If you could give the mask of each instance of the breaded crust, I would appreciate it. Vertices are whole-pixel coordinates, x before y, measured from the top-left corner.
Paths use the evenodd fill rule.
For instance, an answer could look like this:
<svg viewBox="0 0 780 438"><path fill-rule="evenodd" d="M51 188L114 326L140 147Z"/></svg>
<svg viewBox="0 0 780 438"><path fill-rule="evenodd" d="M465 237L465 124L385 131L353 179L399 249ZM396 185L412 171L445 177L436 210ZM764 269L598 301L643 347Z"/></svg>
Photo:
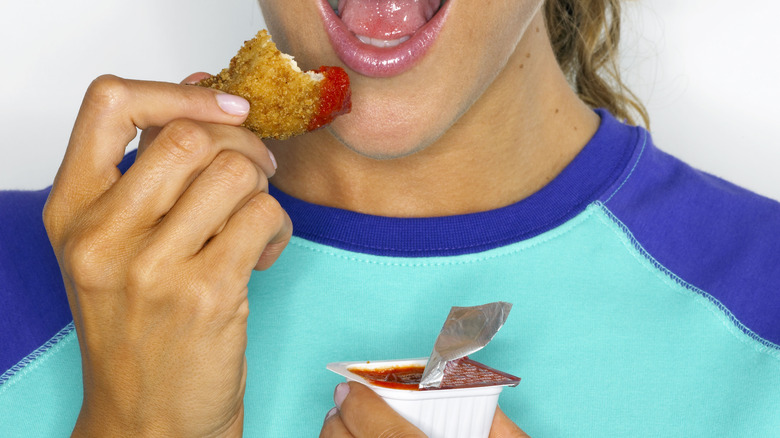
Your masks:
<svg viewBox="0 0 780 438"><path fill-rule="evenodd" d="M217 75L201 81L198 85L214 88L232 94L242 96L250 102L250 112L244 125L263 138L285 139L318 128L316 120L326 120L327 124L337 115L347 113L351 108L349 80L344 70L337 67L324 67L319 70L324 73L300 71L291 57L280 52L265 30L261 30L254 39L247 41L231 61L229 66ZM333 69L341 70L332 74ZM332 76L338 80L329 80Z"/></svg>

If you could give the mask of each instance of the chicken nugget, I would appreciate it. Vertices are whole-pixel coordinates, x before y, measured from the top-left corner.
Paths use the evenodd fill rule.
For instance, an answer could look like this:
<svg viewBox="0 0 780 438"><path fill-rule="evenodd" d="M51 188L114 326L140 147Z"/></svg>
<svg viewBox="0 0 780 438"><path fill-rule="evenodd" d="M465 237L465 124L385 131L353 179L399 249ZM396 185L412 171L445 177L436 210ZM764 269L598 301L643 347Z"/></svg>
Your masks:
<svg viewBox="0 0 780 438"><path fill-rule="evenodd" d="M231 61L229 67L216 75L201 81L198 85L212 88L243 97L250 102L250 113L243 125L262 138L284 139L317 129L331 122L337 116L348 113L351 109L351 93L348 76L342 68L324 66L315 71L303 72L291 56L280 52L265 30L260 30L254 39L247 41Z"/></svg>

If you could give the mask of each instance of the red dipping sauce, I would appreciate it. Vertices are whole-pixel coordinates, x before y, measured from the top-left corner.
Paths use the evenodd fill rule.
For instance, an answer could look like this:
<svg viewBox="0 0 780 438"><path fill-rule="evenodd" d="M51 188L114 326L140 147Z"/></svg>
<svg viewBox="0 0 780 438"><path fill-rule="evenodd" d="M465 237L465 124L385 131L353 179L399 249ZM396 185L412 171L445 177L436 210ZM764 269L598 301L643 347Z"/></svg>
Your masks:
<svg viewBox="0 0 780 438"><path fill-rule="evenodd" d="M418 390L425 366L409 365L407 366L400 366L388 368L372 369L350 368L349 371L361 377L377 386L395 389Z"/></svg>
<svg viewBox="0 0 780 438"><path fill-rule="evenodd" d="M511 375L494 369L465 357L448 363L445 369L443 381L440 387L425 390L466 388L503 385L508 386L515 386L520 382L520 378ZM357 366L350 367L349 371L361 377L374 385L393 389L420 390L419 385L425 367L421 365L406 365L386 368L361 368Z"/></svg>

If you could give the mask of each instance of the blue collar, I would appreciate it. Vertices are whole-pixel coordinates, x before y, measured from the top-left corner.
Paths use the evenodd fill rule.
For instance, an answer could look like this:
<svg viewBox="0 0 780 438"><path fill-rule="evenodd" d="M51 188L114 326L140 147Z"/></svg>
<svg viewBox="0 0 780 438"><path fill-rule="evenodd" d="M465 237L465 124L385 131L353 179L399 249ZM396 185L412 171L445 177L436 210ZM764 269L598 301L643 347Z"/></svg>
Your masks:
<svg viewBox="0 0 780 438"><path fill-rule="evenodd" d="M529 197L509 206L485 212L433 218L399 218L376 216L312 204L289 196L272 186L270 192L290 215L294 225L294 235L315 242L351 251L385 256L406 257L422 257L460 255L488 250L530 238L556 227L580 213L617 179L627 164L636 145L640 129L622 124L604 110L597 110L601 123L595 135L571 163L549 184Z"/></svg>

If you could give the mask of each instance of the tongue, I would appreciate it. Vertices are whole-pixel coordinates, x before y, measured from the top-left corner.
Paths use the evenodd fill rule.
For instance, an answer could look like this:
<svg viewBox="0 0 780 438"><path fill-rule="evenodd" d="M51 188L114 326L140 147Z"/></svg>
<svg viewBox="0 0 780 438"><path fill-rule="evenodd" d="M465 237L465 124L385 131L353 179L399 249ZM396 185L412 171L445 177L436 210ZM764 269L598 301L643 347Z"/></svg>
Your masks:
<svg viewBox="0 0 780 438"><path fill-rule="evenodd" d="M342 20L350 31L356 34L378 39L389 40L399 39L405 36L411 35L431 19L441 4L441 0L339 0L338 9Z"/></svg>

